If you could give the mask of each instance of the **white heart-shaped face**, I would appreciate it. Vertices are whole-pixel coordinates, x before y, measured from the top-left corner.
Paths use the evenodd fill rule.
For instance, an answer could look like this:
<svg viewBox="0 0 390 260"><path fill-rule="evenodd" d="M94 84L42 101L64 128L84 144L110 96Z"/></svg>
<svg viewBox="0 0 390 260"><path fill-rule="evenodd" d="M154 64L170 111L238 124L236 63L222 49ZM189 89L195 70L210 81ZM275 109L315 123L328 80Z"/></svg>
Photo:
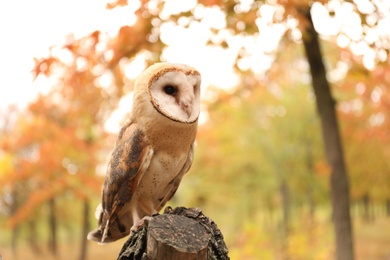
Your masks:
<svg viewBox="0 0 390 260"><path fill-rule="evenodd" d="M164 116L174 121L185 123L192 123L197 120L200 112L200 90L201 78L199 72L185 65L179 65L165 68L155 74L149 82L149 92L153 106Z"/></svg>

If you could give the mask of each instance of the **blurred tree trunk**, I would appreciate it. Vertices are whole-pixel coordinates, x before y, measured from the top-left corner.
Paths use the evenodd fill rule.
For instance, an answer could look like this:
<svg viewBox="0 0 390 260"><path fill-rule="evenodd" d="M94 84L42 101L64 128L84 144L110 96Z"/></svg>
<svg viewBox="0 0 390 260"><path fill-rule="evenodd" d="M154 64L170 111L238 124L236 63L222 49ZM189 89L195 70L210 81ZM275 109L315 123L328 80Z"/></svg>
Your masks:
<svg viewBox="0 0 390 260"><path fill-rule="evenodd" d="M81 245L80 260L85 260L87 256L87 235L90 228L89 216L89 212L90 206L89 200L86 199L83 203L83 228L82 226L83 233L82 231Z"/></svg>
<svg viewBox="0 0 390 260"><path fill-rule="evenodd" d="M11 244L13 255L16 255L17 253L17 242L19 235L19 228L20 227L16 226L12 228L12 233Z"/></svg>
<svg viewBox="0 0 390 260"><path fill-rule="evenodd" d="M309 175L309 180L312 180L315 171L314 166L314 162L312 148L312 142L308 138L305 143L306 152L306 168ZM310 184L309 186L308 184L307 197L309 208L310 225L314 223L315 209L315 204L313 192L313 188Z"/></svg>
<svg viewBox="0 0 390 260"><path fill-rule="evenodd" d="M389 217L390 217L390 199L386 199L385 204L386 212L386 216Z"/></svg>
<svg viewBox="0 0 390 260"><path fill-rule="evenodd" d="M288 246L290 215L290 208L289 189L285 178L282 176L280 184L280 192L282 204L282 221L281 225L282 243L282 249L283 259L287 260L288 258Z"/></svg>
<svg viewBox="0 0 390 260"><path fill-rule="evenodd" d="M323 61L317 32L315 31L309 8L303 12L307 18L309 23L304 32L303 37L304 48L309 63L313 86L316 98L316 102L317 110L320 116L322 132L327 160L331 168L330 184L330 188L336 243L336 260L350 260L354 259L353 245L352 228L350 213L349 190L349 184L345 165L343 152L337 118L336 114L335 103L331 93L329 83L327 80L325 67Z"/></svg>
<svg viewBox="0 0 390 260"><path fill-rule="evenodd" d="M367 223L368 223L374 220L374 216L372 215L371 204L370 198L368 193L367 193L362 197L361 201L363 208L363 220Z"/></svg>
<svg viewBox="0 0 390 260"><path fill-rule="evenodd" d="M39 255L41 252L38 241L38 233L36 227L36 221L34 220L30 220L28 223L29 232L29 236L28 238L31 250L36 254Z"/></svg>
<svg viewBox="0 0 390 260"><path fill-rule="evenodd" d="M285 236L286 237L287 237L289 232L290 212L290 207L289 190L288 186L286 182L285 178L282 178L280 185L280 191L282 203L283 218L282 219L283 232Z"/></svg>
<svg viewBox="0 0 390 260"><path fill-rule="evenodd" d="M17 243L19 236L20 230L19 225L17 225L12 228L11 246L13 255L16 255L17 253ZM11 195L13 199L12 204L10 207L10 210L11 216L15 214L19 206L18 203L19 199L18 197L18 193L16 188L13 188L12 193L12 195Z"/></svg>
<svg viewBox="0 0 390 260"><path fill-rule="evenodd" d="M54 198L51 198L48 203L49 209L49 220L48 218L49 226L49 233L50 231L49 238L49 250L53 255L57 255L57 221L55 211L55 202Z"/></svg>
<svg viewBox="0 0 390 260"><path fill-rule="evenodd" d="M390 199L387 199L386 202L386 211L387 217L390 217Z"/></svg>
<svg viewBox="0 0 390 260"><path fill-rule="evenodd" d="M281 250L282 258L288 260L288 238L289 234L290 214L290 197L289 199L290 194L288 185L285 177L283 173L283 169L281 169L280 164L278 160L274 159L275 166L279 188L279 194L281 201L282 216L281 220L278 224L280 229L281 239Z"/></svg>

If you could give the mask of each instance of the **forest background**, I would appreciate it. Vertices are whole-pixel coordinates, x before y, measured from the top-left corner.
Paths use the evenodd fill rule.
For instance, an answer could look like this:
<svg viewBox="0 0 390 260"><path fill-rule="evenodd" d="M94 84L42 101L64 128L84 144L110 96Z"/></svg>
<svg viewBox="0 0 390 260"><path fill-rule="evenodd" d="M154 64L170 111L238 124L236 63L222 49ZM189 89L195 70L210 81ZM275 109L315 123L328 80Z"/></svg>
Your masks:
<svg viewBox="0 0 390 260"><path fill-rule="evenodd" d="M99 29L81 36L73 34L64 37L63 43L50 48L47 55L35 58L32 69L36 84L49 86L23 108L16 106L1 107L0 142L0 255L5 258L54 259L65 257L84 259L114 259L123 243L119 242L104 247L85 241L86 233L96 225L93 212L98 203L106 165L118 128L116 122L130 110L134 78L148 65L160 61L189 63L199 69L203 77L202 110L194 163L170 205L176 206L199 207L218 224L224 235L233 259L386 259L390 257L390 164L389 128L390 98L389 88L390 78L389 46L390 7L388 1L240 1L226 0L178 1L172 0L128 1L121 0L108 3L106 8L113 12L120 9L128 12L126 24L117 27L114 34ZM334 122L325 119L333 110L336 117ZM327 128L335 133L331 142Z"/></svg>

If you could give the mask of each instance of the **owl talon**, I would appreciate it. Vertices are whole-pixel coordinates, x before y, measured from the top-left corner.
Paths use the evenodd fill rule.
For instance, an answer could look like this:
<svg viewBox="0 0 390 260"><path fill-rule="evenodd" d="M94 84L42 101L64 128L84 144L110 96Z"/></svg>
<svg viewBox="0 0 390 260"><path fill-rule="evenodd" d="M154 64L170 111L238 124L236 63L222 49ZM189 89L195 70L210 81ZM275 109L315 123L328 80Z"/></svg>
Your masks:
<svg viewBox="0 0 390 260"><path fill-rule="evenodd" d="M138 229L148 223L149 223L149 221L153 218L149 216L145 216L134 225L131 227L130 232L133 233L137 233Z"/></svg>

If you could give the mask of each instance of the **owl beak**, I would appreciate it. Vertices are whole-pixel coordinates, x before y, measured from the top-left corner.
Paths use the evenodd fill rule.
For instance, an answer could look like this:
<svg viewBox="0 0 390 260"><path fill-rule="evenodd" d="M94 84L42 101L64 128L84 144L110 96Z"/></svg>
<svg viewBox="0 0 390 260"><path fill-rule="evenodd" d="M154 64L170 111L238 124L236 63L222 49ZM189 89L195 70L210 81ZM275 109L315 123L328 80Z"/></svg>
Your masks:
<svg viewBox="0 0 390 260"><path fill-rule="evenodd" d="M181 102L180 105L181 109L187 114L188 118L190 117L192 113L192 109L191 108L192 106L186 102Z"/></svg>

